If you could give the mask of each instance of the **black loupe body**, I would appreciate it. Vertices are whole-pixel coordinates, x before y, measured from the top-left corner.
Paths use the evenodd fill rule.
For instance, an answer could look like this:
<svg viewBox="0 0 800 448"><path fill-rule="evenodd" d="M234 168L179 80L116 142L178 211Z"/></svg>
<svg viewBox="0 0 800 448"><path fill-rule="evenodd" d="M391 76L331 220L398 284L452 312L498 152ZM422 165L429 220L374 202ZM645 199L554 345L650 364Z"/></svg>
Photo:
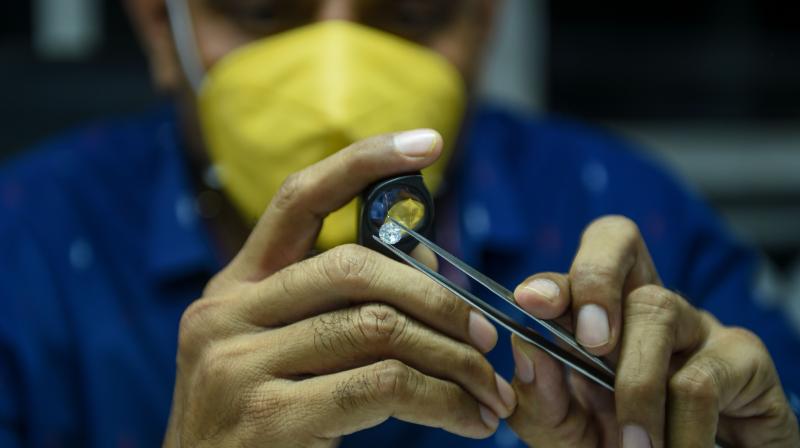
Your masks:
<svg viewBox="0 0 800 448"><path fill-rule="evenodd" d="M412 211L417 218L414 223L402 222L406 225L413 225L412 229L429 238L432 238L434 211L434 204L430 193L424 184L422 174L418 172L387 178L372 184L362 193L358 227L358 243L390 257L395 258L390 252L373 239L373 235L378 236L381 228L385 223L391 210L395 219L399 209L407 215ZM404 235L394 246L403 251L408 253L416 247L417 243L414 239ZM422 216L418 215L421 206Z"/></svg>

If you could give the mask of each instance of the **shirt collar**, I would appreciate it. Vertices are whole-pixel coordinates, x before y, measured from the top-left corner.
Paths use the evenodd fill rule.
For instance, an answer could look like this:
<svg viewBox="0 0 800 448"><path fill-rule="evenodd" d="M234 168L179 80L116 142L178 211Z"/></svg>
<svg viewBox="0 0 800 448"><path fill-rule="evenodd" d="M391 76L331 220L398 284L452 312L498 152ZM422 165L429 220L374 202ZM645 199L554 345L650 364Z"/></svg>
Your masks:
<svg viewBox="0 0 800 448"><path fill-rule="evenodd" d="M213 251L209 236L196 210L195 196L190 184L181 141L176 125L177 121L175 111L171 109L158 122L155 134L157 148L153 192L151 199L147 256L147 269L158 282L167 283L200 274L210 275L219 269L219 262Z"/></svg>

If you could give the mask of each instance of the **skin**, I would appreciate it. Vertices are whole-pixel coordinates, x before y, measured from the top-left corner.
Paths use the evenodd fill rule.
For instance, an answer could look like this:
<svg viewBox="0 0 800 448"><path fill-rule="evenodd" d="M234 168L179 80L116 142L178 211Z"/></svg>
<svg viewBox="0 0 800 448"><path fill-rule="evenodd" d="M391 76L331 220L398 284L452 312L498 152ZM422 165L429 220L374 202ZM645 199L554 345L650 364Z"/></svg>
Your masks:
<svg viewBox="0 0 800 448"><path fill-rule="evenodd" d="M575 323L577 337L594 340L597 333L610 335L604 344L582 344L592 353L606 356L616 363L615 395L578 376L565 373L565 369L541 351L515 338L512 342L517 369L513 383L520 404L508 422L522 438L535 446L594 447L598 446L713 447L717 437L726 446L759 447L792 447L800 445L797 422L785 397L769 353L756 335L746 329L722 326L710 313L694 308L678 294L663 287L637 226L629 219L617 215L598 219L586 229L569 273L543 273L532 276L515 289L515 298L526 309L538 317L557 320L569 328ZM610 332L599 331L585 322L580 310L586 306L599 306L608 316Z"/></svg>
<svg viewBox="0 0 800 448"><path fill-rule="evenodd" d="M340 436L377 425L390 417L447 430L468 437L486 437L496 429L499 417L509 417L516 403L512 388L497 375L481 353L492 349L498 337L493 328L443 289L426 281L422 273L357 245L346 245L307 259L324 215L344 205L368 184L387 175L420 168L433 162L440 154L441 138L430 130L438 144L426 154L412 157L397 151L392 136L380 136L357 143L287 179L237 256L208 285L202 298L193 303L181 318L177 383L165 446L332 446Z"/></svg>
<svg viewBox="0 0 800 448"><path fill-rule="evenodd" d="M232 261L208 283L202 296L185 311L180 324L175 393L164 446L334 446L340 437L376 425L391 417L479 439L493 434L500 418L506 418L524 441L539 446L616 446L624 427L639 425L654 446L711 446L717 426L721 438L746 446L797 446L797 428L766 350L754 335L743 330L727 328L661 286L643 241L629 220L610 217L592 224L587 231L569 274L543 273L530 278L551 280L552 298L521 285L515 293L520 304L539 316L577 324L578 337L594 352L618 360L616 400L578 378L566 377L562 367L535 348L513 339L517 372L511 388L482 356L496 344L497 332L473 310L411 268L355 245L346 245L309 258L322 218L351 200L371 182L392 174L421 169L433 163L441 152L441 137L428 131L435 144L426 154L404 154L395 134L362 140L288 178L254 229L246 228L228 205L206 222L222 253L229 253ZM438 1L432 0L269 0L243 1L190 0L200 54L207 68L236 48L259 38L318 20L354 20L403 36L439 52L459 69L471 86L497 2L489 0ZM127 0L127 5L150 62L154 83L178 102L191 165L199 172L207 162L196 119L194 97L177 60L163 0ZM611 321L608 342L597 344L598 329L583 322L578 311L590 302L606 312ZM435 266L435 256L418 250L415 256ZM449 11L446 20L428 21L436 12ZM249 9L248 5L272 5L275 9ZM401 14L414 20L397 22Z"/></svg>

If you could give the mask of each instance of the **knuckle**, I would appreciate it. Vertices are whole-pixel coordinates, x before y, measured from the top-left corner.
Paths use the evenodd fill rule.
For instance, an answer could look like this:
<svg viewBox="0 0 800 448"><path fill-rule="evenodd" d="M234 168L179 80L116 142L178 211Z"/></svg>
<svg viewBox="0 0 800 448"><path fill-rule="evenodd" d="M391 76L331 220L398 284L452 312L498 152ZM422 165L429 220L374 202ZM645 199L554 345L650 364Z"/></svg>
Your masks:
<svg viewBox="0 0 800 448"><path fill-rule="evenodd" d="M779 440L792 440L796 438L797 424L797 417L781 391L774 392L771 398L765 405L765 410L763 415L769 416L773 416L765 430L770 433L776 435Z"/></svg>
<svg viewBox="0 0 800 448"><path fill-rule="evenodd" d="M767 348L761 339L754 333L746 328L736 327L725 328L725 338L729 340L731 344L740 347L749 347L754 348L762 352L767 353Z"/></svg>
<svg viewBox="0 0 800 448"><path fill-rule="evenodd" d="M408 325L408 319L394 308L384 304L369 304L359 308L358 313L358 317L356 322L357 328L361 335L369 344L383 347L391 345L405 333Z"/></svg>
<svg viewBox="0 0 800 448"><path fill-rule="evenodd" d="M433 282L428 282L424 292L424 300L430 309L436 310L442 315L446 317L456 316L460 313L466 314L466 308L463 302L459 300L443 288Z"/></svg>
<svg viewBox="0 0 800 448"><path fill-rule="evenodd" d="M485 378L489 381L494 381L494 370L485 358L485 357L472 347L465 347L464 352L461 356L459 370L468 377L479 378Z"/></svg>
<svg viewBox="0 0 800 448"><path fill-rule="evenodd" d="M595 263L578 261L571 267L569 277L574 288L599 291L608 291L611 287L618 282L618 273L612 267L599 265Z"/></svg>
<svg viewBox="0 0 800 448"><path fill-rule="evenodd" d="M373 137L367 138L354 143L343 150L342 154L347 156L347 162L350 168L354 172L374 171L374 157L370 157L383 148L389 147L393 144L390 136L386 135L381 135Z"/></svg>
<svg viewBox="0 0 800 448"><path fill-rule="evenodd" d="M224 378L229 370L231 360L228 356L228 352L223 348L223 344L213 344L206 350L202 365L202 370L211 378Z"/></svg>
<svg viewBox="0 0 800 448"><path fill-rule="evenodd" d="M333 353L337 354L347 349L342 345L342 340L353 342L348 337L348 330L352 317L350 312L345 312L340 311L336 312L326 313L319 316L311 321L311 330L313 333L313 343L317 354L322 355Z"/></svg>
<svg viewBox="0 0 800 448"><path fill-rule="evenodd" d="M195 301L185 310L180 319L178 344L180 352L192 352L205 345L210 338L210 329L214 321L215 311L220 305L219 301L214 299L204 298Z"/></svg>
<svg viewBox="0 0 800 448"><path fill-rule="evenodd" d="M708 368L702 365L696 363L688 365L678 372L670 379L669 384L670 395L681 402L691 402L696 403L701 406L712 406L716 403L718 396L716 380L712 371Z"/></svg>
<svg viewBox="0 0 800 448"><path fill-rule="evenodd" d="M413 393L416 387L413 373L410 367L400 361L391 359L378 362L373 370L371 385L371 395L375 401L388 401L395 402L408 399Z"/></svg>
<svg viewBox="0 0 800 448"><path fill-rule="evenodd" d="M231 286L231 281L229 278L230 276L227 267L219 273L210 279L206 285L203 291L203 297L211 296L215 295L227 289Z"/></svg>
<svg viewBox="0 0 800 448"><path fill-rule="evenodd" d="M621 235L627 239L638 239L640 236L639 226L631 219L622 215L609 215L598 218L589 225L588 229L596 230L611 231L618 235Z"/></svg>
<svg viewBox="0 0 800 448"><path fill-rule="evenodd" d="M272 422L279 421L287 412L292 403L276 388L253 387L255 388L247 388L241 392L242 402L242 420L260 428L264 429L264 422ZM277 425L269 425L269 428L278 429Z"/></svg>
<svg viewBox="0 0 800 448"><path fill-rule="evenodd" d="M750 362L748 367L752 372L756 372L760 379L764 379L771 378L775 370L769 350L759 336L746 328L736 327L724 328L721 339L723 344L728 347L735 347L738 352L744 354Z"/></svg>
<svg viewBox="0 0 800 448"><path fill-rule="evenodd" d="M304 188L305 177L302 171L289 174L284 180L272 200L272 205L279 210L285 210L291 207L295 203L297 202L298 197Z"/></svg>
<svg viewBox="0 0 800 448"><path fill-rule="evenodd" d="M370 392L369 375L363 372L351 376L337 383L332 392L332 397L333 401L341 410L346 411L364 406L367 402Z"/></svg>
<svg viewBox="0 0 800 448"><path fill-rule="evenodd" d="M337 284L346 283L355 288L364 288L369 287L372 276L369 270L373 264L371 251L361 246L353 244L338 246L324 253L322 257L322 267L323 273L330 282Z"/></svg>
<svg viewBox="0 0 800 448"><path fill-rule="evenodd" d="M231 367L235 361L223 344L215 343L205 349L197 369L195 378L196 382L195 386L200 390L206 390L216 392L220 387L233 388L233 381L237 377L231 373Z"/></svg>
<svg viewBox="0 0 800 448"><path fill-rule="evenodd" d="M336 385L333 391L333 400L341 410L346 410L367 406L382 405L404 399L409 396L411 380L413 374L410 368L399 360L390 359L379 362L355 375L350 376Z"/></svg>
<svg viewBox="0 0 800 448"><path fill-rule="evenodd" d="M654 285L646 285L636 289L630 293L626 302L626 319L640 319L653 322L664 322L670 324L674 323L678 317L680 309L679 297L674 293L662 287Z"/></svg>
<svg viewBox="0 0 800 448"><path fill-rule="evenodd" d="M304 285L304 281L308 274L302 264L292 264L281 269L280 275L275 275L267 279L266 282L275 284L277 287L276 289L285 297L294 297L302 294L302 285ZM270 288L256 288L255 292L258 296L257 303L268 303L272 300Z"/></svg>
<svg viewBox="0 0 800 448"><path fill-rule="evenodd" d="M664 401L664 394L666 386L663 382L659 384L651 378L626 375L618 378L615 385L618 402L630 404L643 403L657 406L664 403L657 403L652 400L659 398Z"/></svg>

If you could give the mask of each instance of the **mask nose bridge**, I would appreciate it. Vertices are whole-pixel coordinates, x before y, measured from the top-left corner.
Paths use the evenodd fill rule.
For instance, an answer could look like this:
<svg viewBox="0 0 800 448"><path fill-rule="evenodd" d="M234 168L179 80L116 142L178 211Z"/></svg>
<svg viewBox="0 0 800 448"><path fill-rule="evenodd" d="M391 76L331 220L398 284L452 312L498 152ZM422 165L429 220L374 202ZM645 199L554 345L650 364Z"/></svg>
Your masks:
<svg viewBox="0 0 800 448"><path fill-rule="evenodd" d="M335 129L344 141L353 141L366 137L353 131L361 121L374 121L380 108L386 106L385 93L375 86L390 84L383 81L365 78L362 72L371 73L382 73L381 76L391 78L393 74L380 72L382 68L374 65L380 61L373 53L376 49L367 44L373 31L347 21L329 21L319 25L326 28L316 36L319 40L315 42L315 48L318 72L315 76L321 102L315 107L329 122L331 131Z"/></svg>
<svg viewBox="0 0 800 448"><path fill-rule="evenodd" d="M329 0L321 2L322 3L318 8L315 18L317 22L332 21L348 21L353 22L357 21L358 17L356 4L359 0Z"/></svg>
<svg viewBox="0 0 800 448"><path fill-rule="evenodd" d="M319 35L320 41L316 42L318 52L314 57L319 58L318 72L316 75L323 115L329 119L333 128L343 132L349 127L352 116L352 99L358 86L353 85L357 75L351 71L359 64L352 59L358 54L351 46L356 44L347 30L340 28L348 24L334 21L324 24L326 30Z"/></svg>

